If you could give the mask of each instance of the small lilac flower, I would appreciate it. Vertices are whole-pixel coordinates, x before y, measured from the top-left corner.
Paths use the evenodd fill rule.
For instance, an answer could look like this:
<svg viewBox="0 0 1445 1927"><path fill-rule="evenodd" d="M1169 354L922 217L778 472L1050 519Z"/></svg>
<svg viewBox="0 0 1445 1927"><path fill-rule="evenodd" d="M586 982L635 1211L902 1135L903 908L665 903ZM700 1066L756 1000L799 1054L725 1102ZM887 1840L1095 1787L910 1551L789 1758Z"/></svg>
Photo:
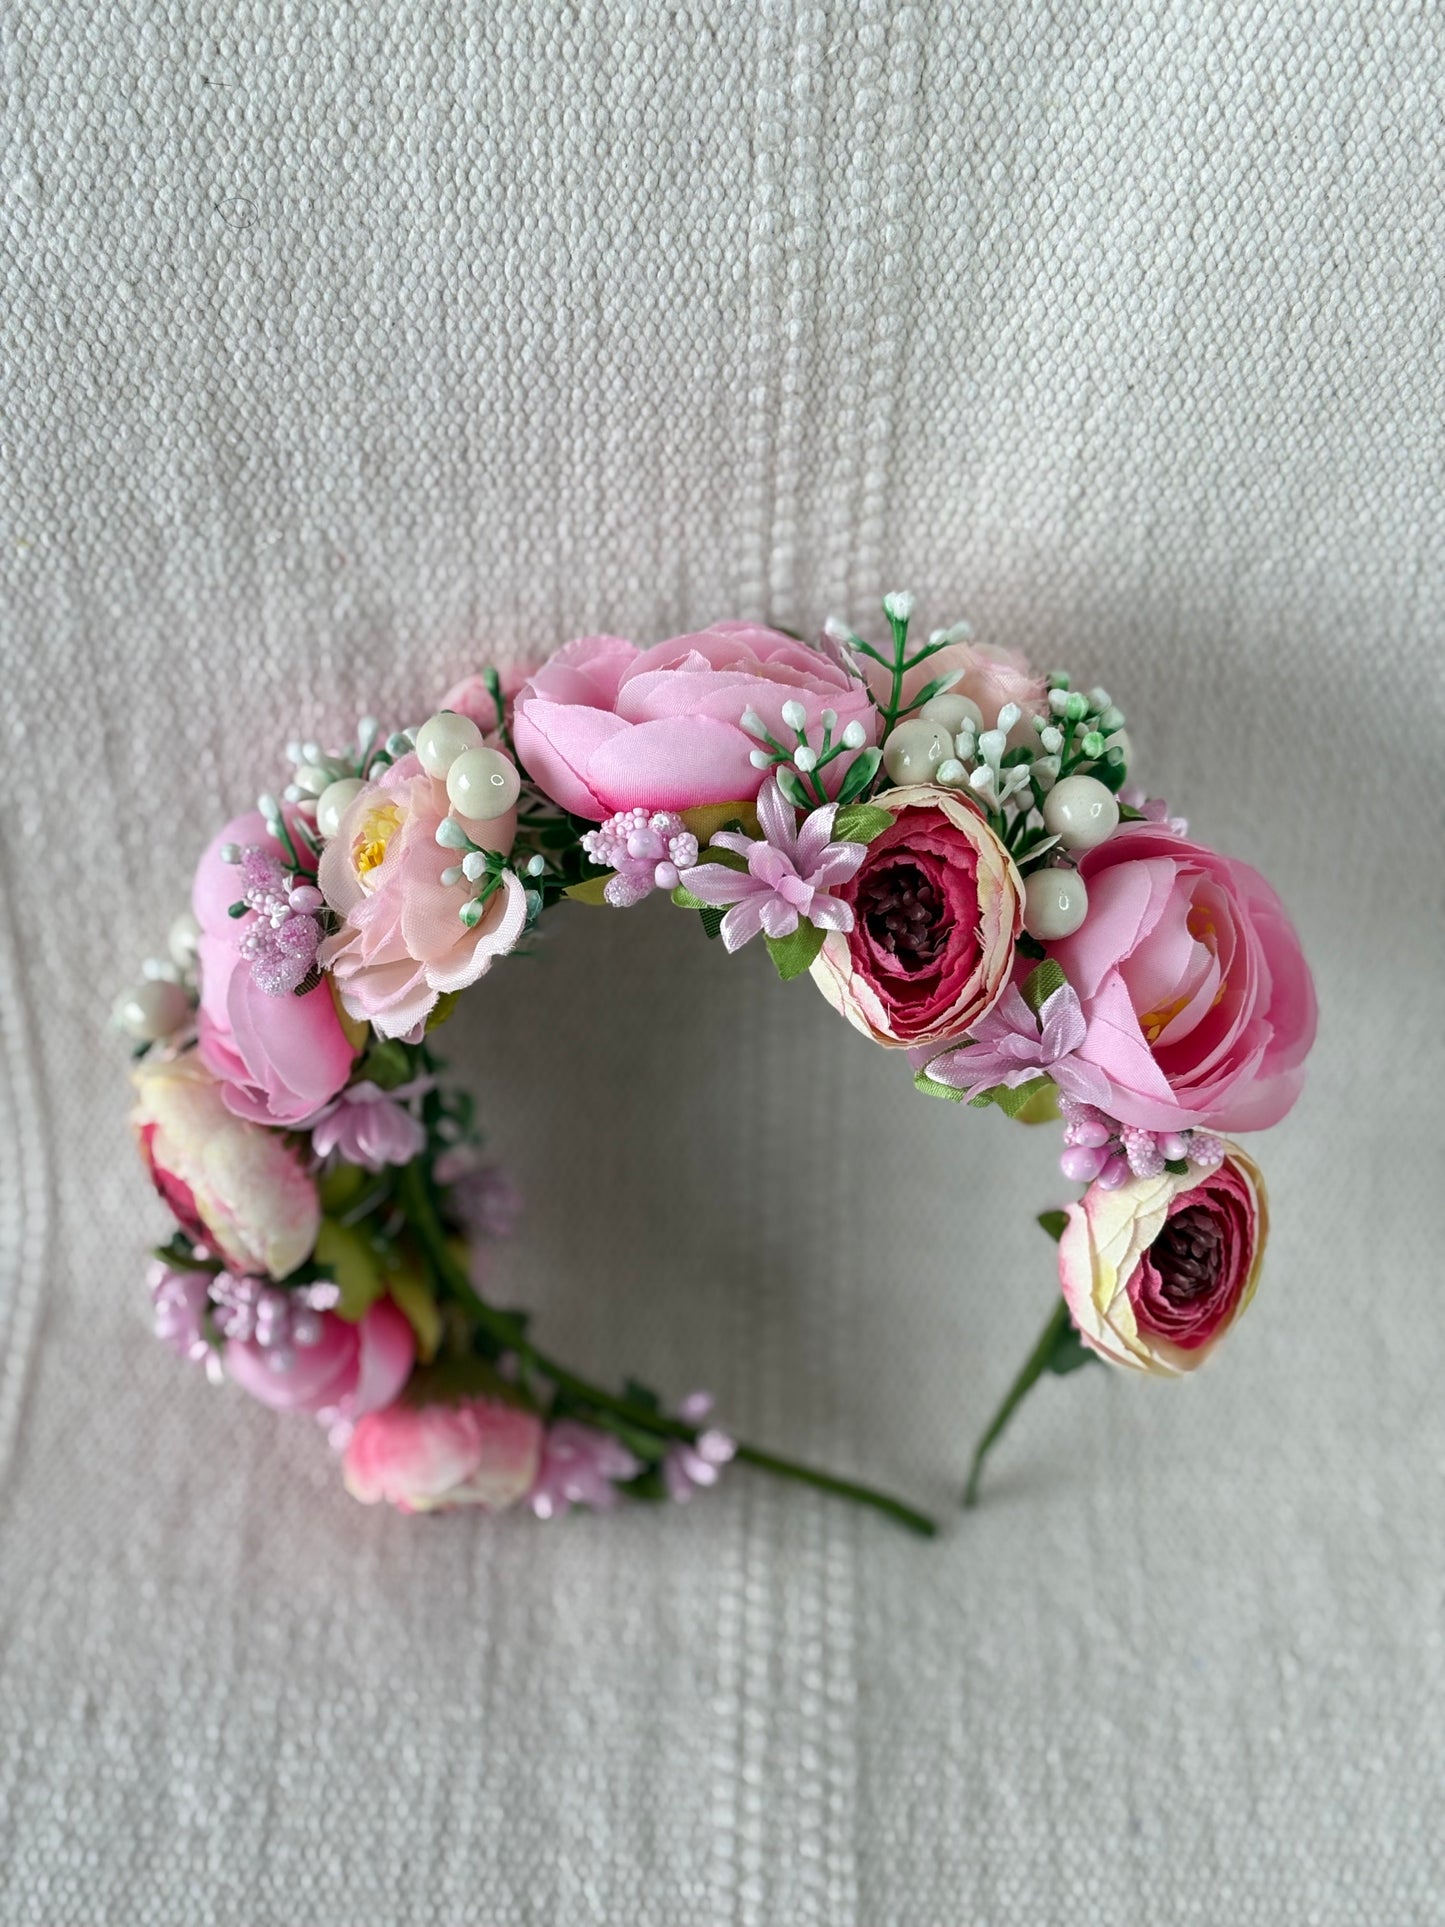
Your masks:
<svg viewBox="0 0 1445 1927"><path fill-rule="evenodd" d="M1062 1094L1087 1105L1107 1096L1108 1083L1100 1069L1075 1055L1085 1038L1086 1024L1076 991L1066 983L1051 994L1034 1016L1017 985L1010 985L994 1009L969 1032L973 1042L925 1062L926 1075L933 1081L971 1096L1001 1086L1016 1088L1042 1073L1050 1076Z"/></svg>
<svg viewBox="0 0 1445 1927"><path fill-rule="evenodd" d="M617 1483L637 1477L643 1465L617 1438L594 1427L564 1418L549 1426L544 1437L540 1470L527 1502L538 1518L547 1519L564 1515L575 1504L595 1510L608 1510L618 1502Z"/></svg>
<svg viewBox="0 0 1445 1927"><path fill-rule="evenodd" d="M761 933L775 939L793 935L804 916L818 929L848 932L854 927L852 906L828 893L830 886L847 881L857 872L867 854L866 844L830 841L838 806L832 803L809 813L799 829L796 812L783 796L775 778L768 779L756 804L763 837L755 840L736 833L720 832L711 839L712 845L746 857L746 874L718 864L700 864L682 873L683 886L708 906L729 906L719 929L726 948L731 953Z"/></svg>
<svg viewBox="0 0 1445 1927"><path fill-rule="evenodd" d="M699 1432L695 1442L676 1441L668 1447L662 1465L663 1477L670 1498L677 1503L687 1503L697 1490L711 1487L717 1483L723 1469L736 1455L736 1441L718 1428L708 1428ZM696 1426L711 1413L714 1402L711 1394L699 1390L687 1396L679 1406L678 1416Z"/></svg>
<svg viewBox="0 0 1445 1927"><path fill-rule="evenodd" d="M675 811L649 811L639 807L614 814L581 838L583 851L597 864L615 871L604 888L605 899L615 907L630 907L656 889L672 890L679 883L681 871L697 862L698 841Z"/></svg>
<svg viewBox="0 0 1445 1927"><path fill-rule="evenodd" d="M426 1133L423 1126L401 1100L429 1086L430 1079L421 1079L388 1093L367 1079L349 1086L319 1112L311 1124L313 1149L320 1158L338 1150L345 1161L375 1172L386 1166L408 1164L426 1148Z"/></svg>
<svg viewBox="0 0 1445 1927"><path fill-rule="evenodd" d="M453 1145L437 1157L434 1168L436 1182L449 1190L448 1204L453 1215L470 1231L494 1240L506 1240L514 1235L523 1204L520 1190L502 1165L481 1162L474 1145Z"/></svg>
<svg viewBox="0 0 1445 1927"><path fill-rule="evenodd" d="M211 1350L205 1336L204 1319L209 1297L211 1275L201 1271L183 1272L174 1270L162 1260L157 1260L150 1266L148 1281L152 1301L154 1334L177 1355L195 1362L204 1362Z"/></svg>

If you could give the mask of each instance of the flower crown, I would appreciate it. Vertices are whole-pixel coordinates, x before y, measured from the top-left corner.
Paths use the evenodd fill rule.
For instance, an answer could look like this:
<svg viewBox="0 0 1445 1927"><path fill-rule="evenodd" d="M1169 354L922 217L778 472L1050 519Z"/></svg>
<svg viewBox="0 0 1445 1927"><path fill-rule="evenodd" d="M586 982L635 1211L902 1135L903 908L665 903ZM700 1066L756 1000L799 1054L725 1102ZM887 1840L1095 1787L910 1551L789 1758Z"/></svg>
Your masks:
<svg viewBox="0 0 1445 1927"><path fill-rule="evenodd" d="M566 1367L479 1289L472 1247L509 1233L517 1199L483 1155L469 1096L444 1084L431 1037L457 997L562 905L631 906L661 891L732 952L761 939L784 981L806 975L858 1031L906 1057L922 1093L1063 1126L1062 1170L1084 1195L1039 1221L1057 1241L1061 1293L1041 1337L975 1450L965 1496L972 1503L985 1456L1034 1381L1092 1360L1171 1377L1199 1366L1240 1318L1256 1287L1268 1220L1259 1170L1226 1134L1275 1124L1298 1096L1317 1018L1310 974L1280 900L1255 870L1188 838L1186 823L1130 783L1125 715L1109 696L972 642L965 624L911 641L909 595L884 599L890 640L880 646L831 621L817 646L751 623L728 622L642 650L619 637L586 637L509 680L491 668L457 686L422 724L387 736L365 719L350 750L291 744L292 781L212 839L164 960L117 1004L117 1022L137 1047L135 1129L152 1178L178 1225L150 1273L156 1331L170 1347L274 1407L314 1413L330 1434L352 1494L412 1511L525 1503L541 1518L630 1496L685 1499L739 1461L869 1504L924 1533L933 1523L898 1499L735 1440L696 1392L673 1407L635 1382L615 1392Z"/></svg>

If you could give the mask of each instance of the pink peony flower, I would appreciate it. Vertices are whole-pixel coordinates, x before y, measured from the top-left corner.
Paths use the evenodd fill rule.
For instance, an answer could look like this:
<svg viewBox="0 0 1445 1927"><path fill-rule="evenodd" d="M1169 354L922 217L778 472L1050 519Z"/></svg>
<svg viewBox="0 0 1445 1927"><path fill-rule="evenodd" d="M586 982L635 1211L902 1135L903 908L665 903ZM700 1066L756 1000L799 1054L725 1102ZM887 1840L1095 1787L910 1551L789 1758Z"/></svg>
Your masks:
<svg viewBox="0 0 1445 1927"><path fill-rule="evenodd" d="M207 846L196 871L192 893L193 910L201 929L196 948L200 991L198 1046L201 1058L221 1082L224 1102L236 1115L258 1123L290 1127L311 1115L345 1084L355 1058L326 980L303 995L269 993L253 978L251 961L241 948L259 923L255 913L232 919L228 908L243 896L239 867L221 860L224 845L260 846L279 857L281 848L268 835L263 817L256 811L231 821Z"/></svg>
<svg viewBox="0 0 1445 1927"><path fill-rule="evenodd" d="M343 1461L346 1489L362 1503L388 1502L405 1512L421 1512L473 1505L499 1511L525 1498L536 1481L542 1451L543 1425L537 1414L514 1404L486 1398L469 1398L455 1404L394 1405L361 1417L347 1447Z"/></svg>
<svg viewBox="0 0 1445 1927"><path fill-rule="evenodd" d="M1210 1168L1191 1166L1187 1173L1130 1178L1112 1190L1095 1183L1070 1210L1059 1248L1060 1278L1069 1311L1082 1340L1109 1362L1165 1377L1195 1369L1244 1312L1256 1288L1268 1227L1267 1202L1260 1173L1244 1152L1229 1144L1222 1162Z"/></svg>
<svg viewBox="0 0 1445 1927"><path fill-rule="evenodd" d="M934 679L957 673L961 676L949 693L967 697L979 707L985 730L996 726L999 711L1009 702L1018 705L1024 719L1017 727L1018 741L1036 741L1027 719L1046 708L1046 681L1019 653L962 642L946 646L905 675L902 688L905 705L916 700L920 691ZM878 702L886 702L891 688L891 672L866 656L860 660Z"/></svg>
<svg viewBox="0 0 1445 1927"><path fill-rule="evenodd" d="M330 1414L353 1420L392 1404L406 1384L416 1357L413 1326L390 1299L382 1298L371 1306L359 1323L350 1322L329 1311L315 1313L315 1337L304 1345L300 1339L280 1350L262 1345L257 1339L229 1339L223 1349L226 1374L255 1398L273 1408Z"/></svg>
<svg viewBox="0 0 1445 1927"><path fill-rule="evenodd" d="M879 800L897 820L871 842L856 876L832 888L855 914L851 932L829 932L811 970L827 999L864 1033L888 1047L912 1047L958 1039L991 1010L1009 984L1022 914L1022 885L1012 859L977 807L956 793L925 785L890 789Z"/></svg>
<svg viewBox="0 0 1445 1927"><path fill-rule="evenodd" d="M741 716L751 709L784 743L796 740L781 720L783 703L801 701L815 746L821 740L821 712L835 711L838 733L856 719L874 742L878 720L864 686L819 652L768 628L745 622L720 622L701 632L666 641L644 651L620 637L589 637L567 644L530 677L516 696L513 727L518 753L535 783L563 808L595 821L629 809L672 810L755 798L765 775L750 762L758 743L741 728ZM827 776L836 785L854 759L846 754L828 765Z"/></svg>
<svg viewBox="0 0 1445 1927"><path fill-rule="evenodd" d="M1276 894L1252 867L1183 838L1165 825L1129 823L1079 861L1090 908L1079 931L1049 948L1079 996L1088 1028L1077 1055L1101 1068L1110 1086L1104 1108L1124 1123L1164 1132L1195 1124L1222 1131L1263 1129L1281 1120L1297 1098L1318 1021L1313 983L1296 934Z"/></svg>
<svg viewBox="0 0 1445 1927"><path fill-rule="evenodd" d="M343 1007L353 1017L370 1022L383 1037L416 1035L441 994L469 986L518 941L526 922L525 890L519 878L507 869L477 924L468 930L458 914L468 898L463 887L440 881L448 860L435 835L449 808L445 782L427 775L414 753L401 759L354 798L321 858L317 879L329 905L343 921L341 929L323 941L319 962L334 976ZM513 811L488 822L468 821L468 832L477 846L506 854L512 848L517 819Z"/></svg>
<svg viewBox="0 0 1445 1927"><path fill-rule="evenodd" d="M316 1189L297 1149L282 1134L239 1119L225 1102L225 1089L195 1054L169 1060L141 1062L132 1074L138 1098L132 1117L143 1155L158 1191L189 1235L213 1246L233 1270L285 1277L304 1261L314 1246L321 1215Z"/></svg>

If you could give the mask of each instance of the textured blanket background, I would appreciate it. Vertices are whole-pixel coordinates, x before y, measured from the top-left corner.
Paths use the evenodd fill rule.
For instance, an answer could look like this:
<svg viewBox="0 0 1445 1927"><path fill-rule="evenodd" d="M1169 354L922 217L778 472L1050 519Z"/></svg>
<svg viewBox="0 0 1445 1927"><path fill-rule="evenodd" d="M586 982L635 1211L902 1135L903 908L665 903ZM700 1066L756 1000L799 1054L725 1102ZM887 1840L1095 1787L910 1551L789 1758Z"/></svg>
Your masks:
<svg viewBox="0 0 1445 1927"><path fill-rule="evenodd" d="M945 1927L1439 1922L1445 1915L1445 1412L1441 1299L1442 143L1445 43L1419 4L587 5L13 5L3 22L3 759L0 763L0 1920L14 1925ZM473 993L449 1038L533 1203L497 1283L582 1365L645 1370L673 1396L705 1383L749 1435L891 1480L949 1516L938 1545L745 1473L691 1511L566 1523L401 1520L348 1501L320 1436L190 1377L146 1336L141 1251L162 1223L132 1163L108 1000L180 906L200 839L273 775L286 736L345 732L363 708L414 721L468 664L604 627L652 640L725 613L873 621L880 592L906 583L923 610L1103 681L1125 701L1144 765L1206 837L1258 860L1292 904L1317 966L1324 1018L1314 1077L1295 1115L1260 1144L1278 1223L1264 1290L1218 1367L1177 1388L1090 1374L1042 1389L999 1454L985 1510L950 1510L970 1440L1050 1305L1052 1256L1030 1215L1063 1195L1049 1136L917 1100L904 1071L750 953L731 964L669 911L559 913L553 940Z"/></svg>

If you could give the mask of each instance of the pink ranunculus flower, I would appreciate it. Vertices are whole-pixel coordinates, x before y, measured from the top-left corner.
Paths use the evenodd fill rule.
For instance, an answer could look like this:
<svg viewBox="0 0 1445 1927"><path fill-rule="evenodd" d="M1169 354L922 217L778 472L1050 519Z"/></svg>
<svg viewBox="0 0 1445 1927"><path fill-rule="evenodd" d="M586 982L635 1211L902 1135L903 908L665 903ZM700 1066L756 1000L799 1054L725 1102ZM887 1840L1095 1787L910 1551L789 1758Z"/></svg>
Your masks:
<svg viewBox="0 0 1445 1927"><path fill-rule="evenodd" d="M144 1061L132 1073L138 1099L132 1116L140 1147L158 1191L189 1235L214 1247L233 1270L285 1277L304 1261L314 1246L321 1216L316 1187L297 1148L281 1133L239 1119L225 1102L225 1088L194 1053L170 1060Z"/></svg>
<svg viewBox="0 0 1445 1927"><path fill-rule="evenodd" d="M230 917L229 909L241 896L238 866L224 862L220 853L225 844L258 845L279 858L280 846L268 835L263 817L256 811L232 820L209 844L198 865L192 891L193 910L201 929L196 948L200 987L198 1046L202 1059L221 1081L224 1101L237 1115L265 1125L294 1126L317 1111L346 1083L355 1057L326 981L302 995L269 993L256 982L240 947L257 916Z"/></svg>
<svg viewBox="0 0 1445 1927"><path fill-rule="evenodd" d="M609 636L586 637L562 647L525 682L515 700L513 730L519 756L535 783L563 808L595 822L628 809L674 810L755 798L766 775L750 759L759 742L740 727L742 716L751 709L783 743L796 741L780 714L785 701L802 703L813 746L821 743L821 713L828 708L838 716L835 737L856 720L870 743L876 741L877 717L865 686L819 652L778 632L749 622L725 621L640 651L632 642ZM827 781L835 788L854 758L845 754L827 766Z"/></svg>
<svg viewBox="0 0 1445 1927"><path fill-rule="evenodd" d="M453 1404L394 1405L361 1418L345 1451L343 1469L347 1491L365 1504L385 1500L404 1512L424 1512L470 1505L500 1511L523 1499L534 1487L541 1458L544 1427L536 1413L500 1399L472 1397Z"/></svg>
<svg viewBox="0 0 1445 1927"><path fill-rule="evenodd" d="M334 1413L351 1420L390 1405L405 1386L415 1359L415 1338L411 1324L390 1299L382 1298L372 1305L359 1322L350 1322L329 1311L316 1314L320 1334L314 1343L287 1348L281 1359L253 1340L228 1339L223 1351L226 1374L255 1398L276 1409Z"/></svg>
<svg viewBox="0 0 1445 1927"><path fill-rule="evenodd" d="M1077 1055L1101 1068L1110 1085L1106 1110L1126 1124L1167 1132L1194 1125L1220 1131L1259 1130L1279 1122L1298 1097L1317 1022L1315 992L1298 938L1275 892L1253 868L1152 823L1129 823L1080 860L1088 891L1088 914L1077 933L1049 947L1081 1001L1088 1028Z"/></svg>
<svg viewBox="0 0 1445 1927"><path fill-rule="evenodd" d="M894 824L871 841L857 874L831 888L853 910L853 929L829 932L811 970L819 989L856 1027L883 1045L898 1048L929 1045L959 1038L989 1012L1008 986L1022 917L1022 885L1012 858L978 809L966 797L928 784L886 790L877 800L896 817Z"/></svg>
<svg viewBox="0 0 1445 1927"><path fill-rule="evenodd" d="M450 811L445 782L427 775L415 754L409 754L355 796L321 856L317 882L342 927L323 941L318 958L332 974L344 1009L386 1037L416 1036L441 994L468 987L519 940L526 923L525 889L517 875L507 869L478 923L469 930L459 917L468 890L440 881L450 857L436 842L436 830ZM516 810L488 822L467 821L468 833L479 847L507 854L516 836Z"/></svg>
<svg viewBox="0 0 1445 1927"><path fill-rule="evenodd" d="M905 706L916 701L920 692L935 679L957 673L959 678L949 692L969 698L979 707L986 730L996 726L999 711L1008 703L1016 704L1024 719L1016 726L1017 740L1028 743L1036 740L1027 719L1046 708L1046 681L1020 653L964 642L949 644L904 676L902 688ZM869 657L861 659L871 688L881 704L887 701L891 687L891 672Z"/></svg>
<svg viewBox="0 0 1445 1927"><path fill-rule="evenodd" d="M1243 1314L1255 1291L1268 1231L1267 1200L1259 1170L1237 1146L1228 1145L1222 1163L1209 1167L1191 1165L1186 1173L1130 1178L1112 1190L1094 1182L1082 1200L1070 1206L1059 1249L1061 1283L1070 1314L1083 1342L1109 1362L1161 1376L1176 1376L1196 1368Z"/></svg>
<svg viewBox="0 0 1445 1927"><path fill-rule="evenodd" d="M462 678L450 688L437 708L451 710L466 716L478 726L485 738L494 736L502 722L486 680L480 673ZM504 704L510 707L519 690L540 665L540 657L496 666Z"/></svg>

